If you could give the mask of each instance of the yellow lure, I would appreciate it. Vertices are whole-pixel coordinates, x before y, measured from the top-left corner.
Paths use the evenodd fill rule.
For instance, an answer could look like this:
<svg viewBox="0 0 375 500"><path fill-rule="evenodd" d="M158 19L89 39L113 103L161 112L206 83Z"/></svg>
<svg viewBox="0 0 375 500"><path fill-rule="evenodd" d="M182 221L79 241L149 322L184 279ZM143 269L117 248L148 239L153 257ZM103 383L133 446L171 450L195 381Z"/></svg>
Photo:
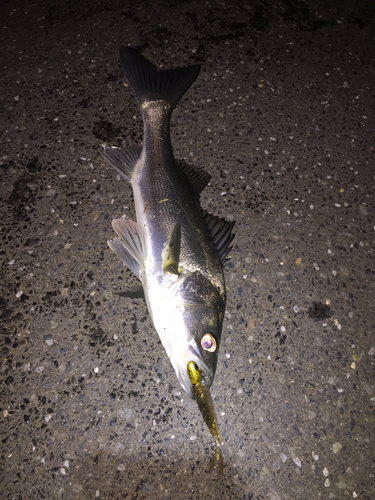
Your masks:
<svg viewBox="0 0 375 500"><path fill-rule="evenodd" d="M193 390L198 406L206 424L208 427L214 439L216 447L210 465L210 469L211 473L222 474L223 472L223 460L221 448L221 436L210 392L200 371L196 363L190 360L187 365L188 376L193 385Z"/></svg>

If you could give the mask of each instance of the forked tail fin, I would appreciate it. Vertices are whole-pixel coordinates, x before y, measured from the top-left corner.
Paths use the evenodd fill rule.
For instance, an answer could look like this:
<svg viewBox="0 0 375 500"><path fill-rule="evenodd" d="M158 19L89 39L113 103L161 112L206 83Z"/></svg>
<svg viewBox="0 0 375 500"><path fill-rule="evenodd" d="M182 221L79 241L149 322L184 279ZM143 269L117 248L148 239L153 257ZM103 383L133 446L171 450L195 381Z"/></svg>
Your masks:
<svg viewBox="0 0 375 500"><path fill-rule="evenodd" d="M167 70L158 70L155 65L150 62L135 50L128 47L121 47L120 52L120 57L123 69L131 90L137 101L141 112L144 104L151 101L163 101L169 104L170 113L192 84L198 75L200 68L199 64L183 68L179 68Z"/></svg>

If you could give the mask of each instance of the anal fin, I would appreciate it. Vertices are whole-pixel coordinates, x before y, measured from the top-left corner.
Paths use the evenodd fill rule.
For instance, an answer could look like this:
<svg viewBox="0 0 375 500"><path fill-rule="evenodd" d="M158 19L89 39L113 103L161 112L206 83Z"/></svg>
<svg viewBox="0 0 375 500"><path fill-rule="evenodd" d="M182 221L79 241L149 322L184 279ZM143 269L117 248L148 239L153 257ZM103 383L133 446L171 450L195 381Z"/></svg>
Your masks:
<svg viewBox="0 0 375 500"><path fill-rule="evenodd" d="M129 146L131 147L121 148L112 147L104 149L104 155L107 160L112 167L122 176L130 183L131 181L132 174L139 159L142 151L142 147L138 146Z"/></svg>

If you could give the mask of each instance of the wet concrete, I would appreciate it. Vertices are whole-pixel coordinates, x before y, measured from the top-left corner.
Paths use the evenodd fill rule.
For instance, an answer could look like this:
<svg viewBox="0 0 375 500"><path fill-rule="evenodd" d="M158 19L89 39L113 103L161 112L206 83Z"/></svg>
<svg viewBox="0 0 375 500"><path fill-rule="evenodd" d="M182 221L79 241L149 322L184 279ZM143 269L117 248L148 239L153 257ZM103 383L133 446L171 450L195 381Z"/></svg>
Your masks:
<svg viewBox="0 0 375 500"><path fill-rule="evenodd" d="M374 441L375 437L374 338L374 6L373 2L290 0L224 3L190 1L138 2L106 1L26 2L5 0L0 6L1 29L1 302L1 499L66 499L320 499L375 499ZM201 63L201 74L173 114L172 139L176 156L206 169L213 177L201 200L207 210L236 222L234 247L226 271L228 302L217 373L212 390L223 437L225 476L213 479L207 471L213 443L194 402L183 393L155 331L143 299L123 299L112 292L137 282L108 249L112 218L135 216L131 190L103 160L102 145L127 145L142 142L141 119L134 100L125 84L117 53L120 44L130 44L159 65L170 67Z"/></svg>

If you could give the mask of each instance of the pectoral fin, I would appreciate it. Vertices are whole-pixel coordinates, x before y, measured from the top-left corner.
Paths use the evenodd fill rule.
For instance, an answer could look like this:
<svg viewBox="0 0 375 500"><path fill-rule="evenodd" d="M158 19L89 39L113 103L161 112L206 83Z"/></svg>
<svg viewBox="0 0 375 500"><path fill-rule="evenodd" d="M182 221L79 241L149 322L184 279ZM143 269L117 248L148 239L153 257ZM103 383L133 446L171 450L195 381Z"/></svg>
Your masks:
<svg viewBox="0 0 375 500"><path fill-rule="evenodd" d="M141 268L145 269L145 264L147 252L146 245L146 240L143 227L139 224L131 220L117 219L112 221L112 225L119 238L113 240L109 240L108 244L120 259L139 279Z"/></svg>
<svg viewBox="0 0 375 500"><path fill-rule="evenodd" d="M169 240L164 249L162 254L162 258L163 272L179 275L178 269L180 252L181 238L181 227L179 223L176 223L173 229Z"/></svg>

